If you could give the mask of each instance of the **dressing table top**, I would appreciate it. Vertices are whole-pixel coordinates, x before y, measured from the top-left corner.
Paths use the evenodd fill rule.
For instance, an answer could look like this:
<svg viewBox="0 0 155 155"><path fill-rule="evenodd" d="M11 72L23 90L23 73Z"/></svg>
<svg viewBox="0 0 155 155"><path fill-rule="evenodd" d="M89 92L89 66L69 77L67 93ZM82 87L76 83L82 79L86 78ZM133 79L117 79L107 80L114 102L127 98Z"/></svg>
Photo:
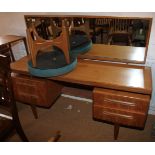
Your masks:
<svg viewBox="0 0 155 155"><path fill-rule="evenodd" d="M95 87L100 87L113 89L126 91L140 93L147 94L151 94L152 90L152 83L151 68L147 67L129 65L125 65L101 62L98 62L90 60L78 60L78 63L75 69L71 72L67 74L55 77L48 78L50 79L59 81L63 81L71 83L75 83L80 84L87 85ZM28 69L27 66L28 57L27 56L15 62L11 63L11 67L12 71L16 73L29 75Z"/></svg>

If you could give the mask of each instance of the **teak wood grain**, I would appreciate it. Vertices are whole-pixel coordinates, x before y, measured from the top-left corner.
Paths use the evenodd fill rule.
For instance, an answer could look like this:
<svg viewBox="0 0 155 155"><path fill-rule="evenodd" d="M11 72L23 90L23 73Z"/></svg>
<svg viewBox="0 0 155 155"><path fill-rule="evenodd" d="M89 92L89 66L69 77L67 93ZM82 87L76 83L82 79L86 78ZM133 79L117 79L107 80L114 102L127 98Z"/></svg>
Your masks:
<svg viewBox="0 0 155 155"><path fill-rule="evenodd" d="M69 17L74 18L72 17L81 18L112 18L116 19L114 18L119 19L117 18L122 19L143 19L152 20L152 18L148 17L143 18L145 17L128 17L114 16L103 16L99 15L101 16L97 15L66 15L60 14L62 15L58 14L60 15L56 14L58 15L24 15L25 18L35 18L36 17L41 18L45 17L44 18L51 17L55 17L68 18Z"/></svg>
<svg viewBox="0 0 155 155"><path fill-rule="evenodd" d="M40 106L43 107L47 108L51 106L54 102L56 99L61 93L62 86L59 84L50 80L46 79L42 79L33 77L25 76L20 75L20 76L17 75L15 76L16 75L12 76L13 85L14 93L16 101L19 101L27 104Z"/></svg>
<svg viewBox="0 0 155 155"><path fill-rule="evenodd" d="M90 51L85 54L83 54L79 55L79 58L86 58L96 60L101 60L110 61L121 62L130 63L143 64L145 62L145 58L146 48L144 47L137 47L127 46L109 45L97 44L93 44L92 49L91 47Z"/></svg>
<svg viewBox="0 0 155 155"><path fill-rule="evenodd" d="M119 109L132 112L136 112L135 111L143 114L147 113L149 105L150 100L150 96L149 95L139 94L127 92L112 90L100 88L95 88L93 91L93 100L95 101L95 105L103 106L109 108L115 109Z"/></svg>
<svg viewBox="0 0 155 155"><path fill-rule="evenodd" d="M78 64L76 68L71 72L67 74L60 76L48 78L52 80L63 81L71 83L75 83L79 84L88 85L95 87L107 88L119 90L133 92L146 94L150 94L151 96L152 88L152 81L151 70L149 67L131 66L118 64L114 64L99 62L94 62L90 60L78 60ZM27 64L28 57L23 57L23 58L15 62L11 63L11 68L13 72L30 75L29 74Z"/></svg>
<svg viewBox="0 0 155 155"><path fill-rule="evenodd" d="M93 91L93 117L101 120L113 122L114 124L118 124L135 127L144 128L145 123L147 118L148 111L150 100L150 96L148 95L139 94L112 90L107 89L95 88Z"/></svg>
<svg viewBox="0 0 155 155"><path fill-rule="evenodd" d="M137 127L142 128L144 127L146 118L146 115L139 113L132 113L128 111L123 111L119 109L115 109L99 106L95 106L93 110L93 111L95 118L108 121L109 122L111 122L115 124L119 124L121 125Z"/></svg>

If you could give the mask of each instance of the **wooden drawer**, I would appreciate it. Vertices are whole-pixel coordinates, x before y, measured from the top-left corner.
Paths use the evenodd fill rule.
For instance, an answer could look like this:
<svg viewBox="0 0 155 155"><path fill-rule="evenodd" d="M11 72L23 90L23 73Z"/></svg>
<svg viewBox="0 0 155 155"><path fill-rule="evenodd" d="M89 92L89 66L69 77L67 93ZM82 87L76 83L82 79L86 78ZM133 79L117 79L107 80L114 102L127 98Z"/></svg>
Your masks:
<svg viewBox="0 0 155 155"><path fill-rule="evenodd" d="M112 90L107 89L95 88L93 92L93 117L99 119L106 121L107 121L124 125L138 127L144 127L145 122L147 117L148 109L150 101L150 96L148 95L139 94Z"/></svg>
<svg viewBox="0 0 155 155"><path fill-rule="evenodd" d="M52 102L53 104L55 100L61 93L62 86L57 83L54 82L46 79L42 79L31 77L25 76L21 76L22 75L18 76L13 76L12 78L13 82L13 86L15 98L18 101L30 104L32 104L44 107L48 107L52 105Z"/></svg>
<svg viewBox="0 0 155 155"><path fill-rule="evenodd" d="M132 113L127 111L123 111L116 109L105 108L97 105L96 104L93 108L93 116L94 118L103 120L108 121L113 123L117 123L121 125L124 125L138 127L143 128L145 124L146 119L146 115L142 113Z"/></svg>
<svg viewBox="0 0 155 155"><path fill-rule="evenodd" d="M147 113L150 101L150 97L149 95L145 95L132 93L124 92L120 91L112 90L105 89L95 88L93 92L93 100L95 105L100 105L108 108L121 109L121 110L134 111L140 112Z"/></svg>

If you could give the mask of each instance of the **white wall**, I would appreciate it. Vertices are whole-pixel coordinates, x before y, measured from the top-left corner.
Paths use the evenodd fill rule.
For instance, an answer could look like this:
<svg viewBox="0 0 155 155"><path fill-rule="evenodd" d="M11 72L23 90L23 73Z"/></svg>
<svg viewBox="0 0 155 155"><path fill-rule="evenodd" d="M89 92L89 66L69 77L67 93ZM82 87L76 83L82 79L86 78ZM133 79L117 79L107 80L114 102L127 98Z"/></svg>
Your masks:
<svg viewBox="0 0 155 155"><path fill-rule="evenodd" d="M120 16L139 17L152 17L153 19L153 20L150 39L148 51L146 63L147 66L151 66L152 67L153 83L153 90L152 99L150 105L149 113L154 114L155 116L155 89L154 91L155 85L155 12L152 13L152 12L129 12L103 12L93 13L89 12L81 13L74 13L76 12L70 13L66 13L68 12L62 13L48 13L44 12L40 13L26 13L22 12L24 13L0 13L0 22L1 20L0 27L0 35L13 34L18 35L22 35L26 36L26 28L24 19L24 15L33 14L45 14L66 15L70 14L73 15L94 15L113 16ZM25 55L25 49L22 43L21 46L14 46L14 51L16 51L15 57L18 59L24 55Z"/></svg>

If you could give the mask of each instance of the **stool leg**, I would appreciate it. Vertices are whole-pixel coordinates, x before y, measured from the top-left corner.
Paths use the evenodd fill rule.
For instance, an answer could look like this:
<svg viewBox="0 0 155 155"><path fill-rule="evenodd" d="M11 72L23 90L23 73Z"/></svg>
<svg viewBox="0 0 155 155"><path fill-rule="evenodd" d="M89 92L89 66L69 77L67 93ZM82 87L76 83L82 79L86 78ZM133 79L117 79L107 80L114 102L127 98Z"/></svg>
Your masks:
<svg viewBox="0 0 155 155"><path fill-rule="evenodd" d="M119 126L120 128L119 124L114 124L114 140L117 140L118 135L119 131Z"/></svg>
<svg viewBox="0 0 155 155"><path fill-rule="evenodd" d="M35 118L36 119L38 119L38 115L36 106L34 105L30 105L32 111Z"/></svg>

